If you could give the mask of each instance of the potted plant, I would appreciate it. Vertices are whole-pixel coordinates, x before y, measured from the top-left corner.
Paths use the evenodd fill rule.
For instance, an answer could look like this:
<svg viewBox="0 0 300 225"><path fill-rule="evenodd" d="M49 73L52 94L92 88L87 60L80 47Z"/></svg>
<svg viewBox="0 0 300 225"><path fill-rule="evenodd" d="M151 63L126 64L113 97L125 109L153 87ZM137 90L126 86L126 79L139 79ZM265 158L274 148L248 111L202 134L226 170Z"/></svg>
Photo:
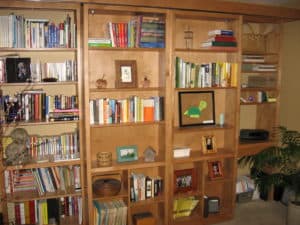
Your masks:
<svg viewBox="0 0 300 225"><path fill-rule="evenodd" d="M297 131L293 131L289 130L285 127L279 127L277 132L279 140L277 145L271 146L254 155L245 156L241 157L238 161L239 165L249 165L250 169L250 176L254 181L256 186L261 194L266 195L270 192L271 188L275 187L288 188L297 194L295 196L300 193L300 164L300 133Z"/></svg>

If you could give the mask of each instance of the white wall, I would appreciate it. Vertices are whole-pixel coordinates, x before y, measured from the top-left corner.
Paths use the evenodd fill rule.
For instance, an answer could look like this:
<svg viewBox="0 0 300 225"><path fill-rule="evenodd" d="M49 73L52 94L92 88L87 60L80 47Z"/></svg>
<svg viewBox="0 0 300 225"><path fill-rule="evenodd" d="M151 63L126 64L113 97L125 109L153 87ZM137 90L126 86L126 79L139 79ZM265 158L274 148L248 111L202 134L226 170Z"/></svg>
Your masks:
<svg viewBox="0 0 300 225"><path fill-rule="evenodd" d="M282 73L282 84L280 106L280 124L285 126L289 129L297 130L300 131L300 20L295 22L289 22L284 25L283 46L282 52L283 57L282 60L283 64Z"/></svg>

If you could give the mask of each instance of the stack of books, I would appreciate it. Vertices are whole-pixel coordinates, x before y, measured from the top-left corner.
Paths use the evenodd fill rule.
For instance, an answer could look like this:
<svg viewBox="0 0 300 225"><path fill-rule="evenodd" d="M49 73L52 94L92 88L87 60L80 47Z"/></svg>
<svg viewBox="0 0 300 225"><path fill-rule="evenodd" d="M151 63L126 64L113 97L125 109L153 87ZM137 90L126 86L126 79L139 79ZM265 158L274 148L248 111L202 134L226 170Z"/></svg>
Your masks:
<svg viewBox="0 0 300 225"><path fill-rule="evenodd" d="M158 17L142 16L141 19L141 26L139 32L139 37L138 39L139 43L139 47L152 48L164 48L165 46L165 22L162 18Z"/></svg>
<svg viewBox="0 0 300 225"><path fill-rule="evenodd" d="M165 48L165 23L164 18L157 16L150 16L140 15L138 16L134 16L127 22L121 22L117 23L111 22L108 23L108 32L110 37L109 40L102 38L94 38L88 41L89 46L98 47L107 47L130 48Z"/></svg>
<svg viewBox="0 0 300 225"><path fill-rule="evenodd" d="M244 62L255 63L253 62L261 63L265 62L265 60L264 56L260 55L243 55L242 57L242 61Z"/></svg>
<svg viewBox="0 0 300 225"><path fill-rule="evenodd" d="M204 47L235 47L237 46L237 42L235 37L234 34L233 30L229 30L218 29L214 30L210 30L208 33L209 39L208 39L204 42L203 42L201 46Z"/></svg>
<svg viewBox="0 0 300 225"><path fill-rule="evenodd" d="M92 224L99 225L108 225L106 224L113 225L126 225L127 223L127 206L124 202L123 200L116 200L105 202L94 200L93 199L94 211L94 223Z"/></svg>

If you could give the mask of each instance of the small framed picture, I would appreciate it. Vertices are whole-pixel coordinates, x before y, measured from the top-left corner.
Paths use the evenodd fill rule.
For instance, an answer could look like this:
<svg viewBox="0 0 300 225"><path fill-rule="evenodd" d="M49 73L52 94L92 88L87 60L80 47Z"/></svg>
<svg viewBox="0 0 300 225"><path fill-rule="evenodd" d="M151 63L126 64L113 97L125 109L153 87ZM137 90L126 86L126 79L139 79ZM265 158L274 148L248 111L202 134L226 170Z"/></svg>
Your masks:
<svg viewBox="0 0 300 225"><path fill-rule="evenodd" d="M209 162L208 163L208 175L210 179L214 179L223 178L222 166L222 162L220 161L211 161Z"/></svg>
<svg viewBox="0 0 300 225"><path fill-rule="evenodd" d="M216 153L217 151L216 140L215 136L211 135L209 136L203 136L202 139L202 145L203 153L205 154L212 153Z"/></svg>
<svg viewBox="0 0 300 225"><path fill-rule="evenodd" d="M177 170L174 173L174 193L191 191L196 189L197 181L196 176L196 172L194 168L189 169Z"/></svg>
<svg viewBox="0 0 300 225"><path fill-rule="evenodd" d="M31 58L6 58L6 62L7 82L10 83L22 83L31 81L31 69L30 71Z"/></svg>
<svg viewBox="0 0 300 225"><path fill-rule="evenodd" d="M136 61L134 60L117 60L115 61L116 73L116 88L136 88L137 86L137 68Z"/></svg>
<svg viewBox="0 0 300 225"><path fill-rule="evenodd" d="M179 126L182 127L186 126L209 125L215 125L215 114L214 95L214 91L190 91L188 92L178 92L179 104Z"/></svg>
<svg viewBox="0 0 300 225"><path fill-rule="evenodd" d="M137 147L136 145L132 145L130 146L121 146L117 147L117 161L120 162L127 162L134 161L138 160L138 154Z"/></svg>

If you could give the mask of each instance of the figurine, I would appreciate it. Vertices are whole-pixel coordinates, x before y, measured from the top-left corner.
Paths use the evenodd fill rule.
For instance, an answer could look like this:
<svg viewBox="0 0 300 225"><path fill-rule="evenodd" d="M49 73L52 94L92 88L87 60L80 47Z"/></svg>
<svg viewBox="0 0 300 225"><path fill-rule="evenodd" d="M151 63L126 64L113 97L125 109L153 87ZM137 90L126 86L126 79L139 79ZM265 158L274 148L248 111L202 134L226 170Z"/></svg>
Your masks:
<svg viewBox="0 0 300 225"><path fill-rule="evenodd" d="M148 76L145 76L143 81L142 82L142 87L144 88L148 88L150 85L150 80L146 77Z"/></svg>
<svg viewBox="0 0 300 225"><path fill-rule="evenodd" d="M17 128L12 131L10 135L13 141L13 142L8 145L5 150L6 159L5 162L6 165L22 165L30 162L31 158L29 151L28 144L29 140L29 136L26 130L22 128Z"/></svg>
<svg viewBox="0 0 300 225"><path fill-rule="evenodd" d="M99 88L106 88L107 84L107 81L104 79L105 75L104 73L101 79L96 80L96 87Z"/></svg>
<svg viewBox="0 0 300 225"><path fill-rule="evenodd" d="M144 154L144 161L147 162L153 162L155 161L156 151L150 146L149 146L145 149Z"/></svg>

